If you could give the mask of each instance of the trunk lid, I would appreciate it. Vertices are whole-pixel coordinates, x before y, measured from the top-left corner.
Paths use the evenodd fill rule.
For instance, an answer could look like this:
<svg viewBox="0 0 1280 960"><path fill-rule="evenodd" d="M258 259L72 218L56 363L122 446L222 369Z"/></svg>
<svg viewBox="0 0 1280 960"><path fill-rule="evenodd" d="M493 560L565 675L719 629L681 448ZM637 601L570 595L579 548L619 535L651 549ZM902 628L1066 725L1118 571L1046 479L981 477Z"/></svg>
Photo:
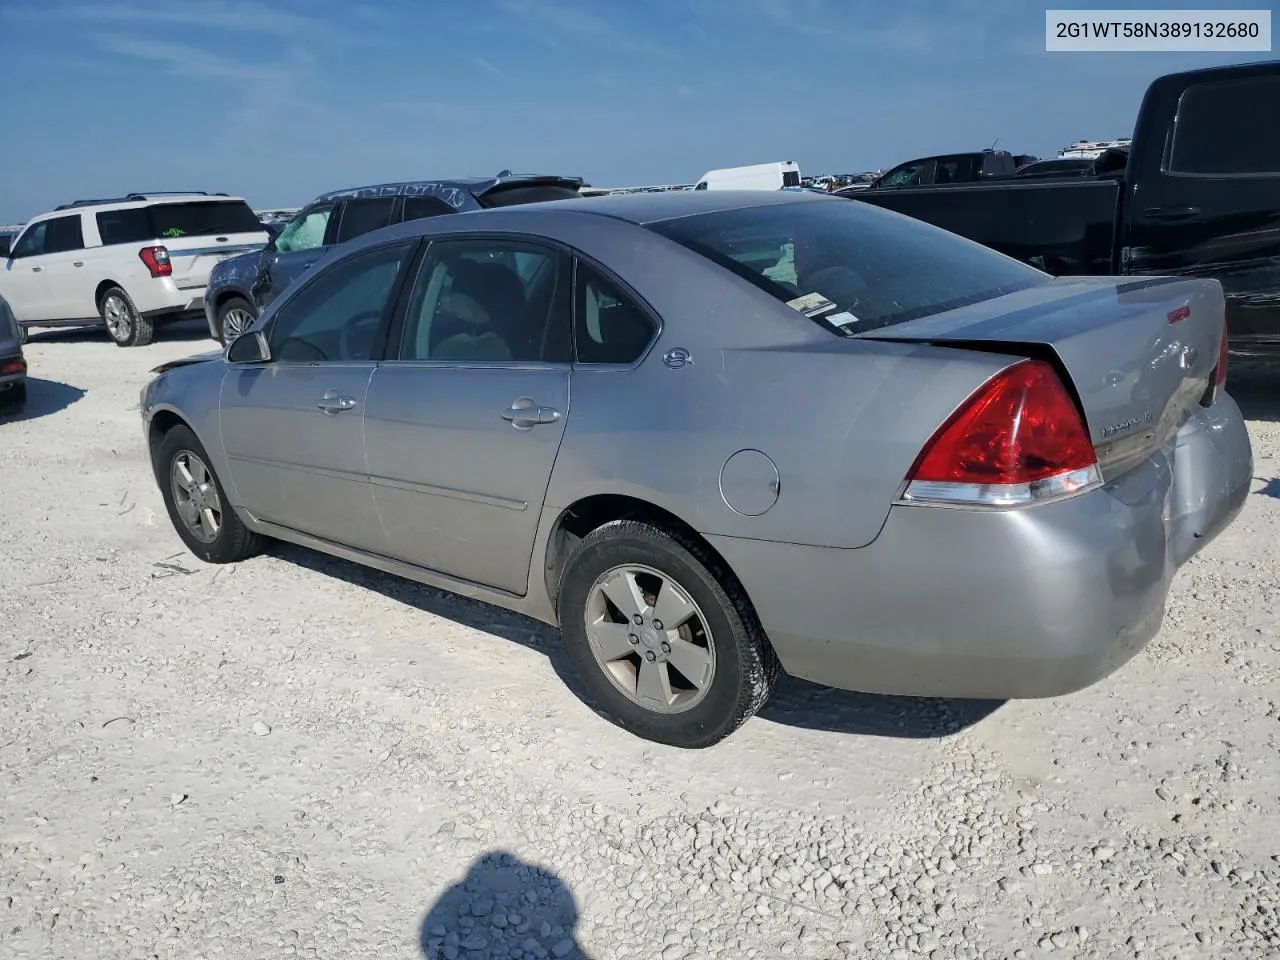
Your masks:
<svg viewBox="0 0 1280 960"><path fill-rule="evenodd" d="M855 335L859 338L903 342L923 342L1051 360L1081 409L1104 476L1112 476L1145 457L1168 440L1212 390L1224 328L1224 298L1220 283L1196 279L1167 278L1062 278L993 300Z"/></svg>

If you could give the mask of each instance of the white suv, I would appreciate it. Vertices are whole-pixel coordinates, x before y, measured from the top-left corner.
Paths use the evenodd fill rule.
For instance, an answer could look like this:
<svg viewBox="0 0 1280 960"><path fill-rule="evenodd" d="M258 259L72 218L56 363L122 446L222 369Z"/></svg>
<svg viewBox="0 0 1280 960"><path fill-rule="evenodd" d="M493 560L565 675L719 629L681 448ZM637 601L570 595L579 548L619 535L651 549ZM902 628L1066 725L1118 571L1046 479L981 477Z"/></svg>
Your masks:
<svg viewBox="0 0 1280 960"><path fill-rule="evenodd" d="M133 194L113 200L77 201L32 219L14 241L0 272L0 296L7 300L25 335L29 326L77 326L102 323L119 346L140 346L151 342L158 322L202 315L204 295L211 269L220 260L264 246L270 236L243 198L195 192L174 194Z"/></svg>

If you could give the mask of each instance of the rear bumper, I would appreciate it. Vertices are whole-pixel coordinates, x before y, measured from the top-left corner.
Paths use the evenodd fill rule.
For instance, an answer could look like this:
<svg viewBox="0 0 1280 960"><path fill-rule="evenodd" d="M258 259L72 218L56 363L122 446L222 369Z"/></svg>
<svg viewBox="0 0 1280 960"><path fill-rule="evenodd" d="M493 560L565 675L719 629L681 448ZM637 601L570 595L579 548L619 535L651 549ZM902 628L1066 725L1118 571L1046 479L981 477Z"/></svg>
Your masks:
<svg viewBox="0 0 1280 960"><path fill-rule="evenodd" d="M911 506L894 506L877 541L861 549L826 549L725 537L709 538L744 583L785 670L794 675L839 688L890 694L1008 699L1056 696L1076 691L1112 673L1142 649L1161 627L1168 590L1177 569L1223 530L1242 509L1252 478L1252 451L1240 410L1228 395L1210 409L1199 411L1168 448L1101 489L1058 503L1005 512Z"/></svg>
<svg viewBox="0 0 1280 960"><path fill-rule="evenodd" d="M182 287L171 277L163 278L151 278L134 285L128 292L137 310L143 315L148 316L170 313L203 313L205 285Z"/></svg>

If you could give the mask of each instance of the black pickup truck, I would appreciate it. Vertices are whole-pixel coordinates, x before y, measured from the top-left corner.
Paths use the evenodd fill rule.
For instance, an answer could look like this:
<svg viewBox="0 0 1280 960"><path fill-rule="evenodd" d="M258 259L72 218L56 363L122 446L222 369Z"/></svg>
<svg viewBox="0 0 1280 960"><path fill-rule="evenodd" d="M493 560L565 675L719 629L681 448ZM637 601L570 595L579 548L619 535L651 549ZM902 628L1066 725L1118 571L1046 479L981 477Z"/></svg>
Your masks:
<svg viewBox="0 0 1280 960"><path fill-rule="evenodd" d="M872 203L937 225L1056 275L1179 275L1219 279L1226 296L1230 351L1237 355L1280 359L1280 62L1273 61L1195 70L1160 77L1149 86L1141 106L1127 158L1099 164L1093 176L1054 178L1008 178L972 184L862 191L850 194L851 201Z"/></svg>

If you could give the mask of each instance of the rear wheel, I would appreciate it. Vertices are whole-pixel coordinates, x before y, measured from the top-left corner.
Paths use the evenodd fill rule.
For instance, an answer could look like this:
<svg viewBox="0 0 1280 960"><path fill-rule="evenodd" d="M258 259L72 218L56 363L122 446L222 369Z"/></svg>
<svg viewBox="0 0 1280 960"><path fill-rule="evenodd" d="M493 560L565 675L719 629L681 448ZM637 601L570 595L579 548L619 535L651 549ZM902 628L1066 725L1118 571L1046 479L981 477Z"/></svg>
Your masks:
<svg viewBox="0 0 1280 960"><path fill-rule="evenodd" d="M713 555L692 537L648 523L625 520L605 524L584 538L568 562L557 599L558 615L567 650L592 702L616 724L643 738L683 748L706 748L724 739L765 704L781 669L742 587Z"/></svg>
<svg viewBox="0 0 1280 960"><path fill-rule="evenodd" d="M118 287L112 287L103 294L100 303L100 312L109 335L116 344L123 347L144 346L152 342L154 335L154 325L152 319L140 315L124 290Z"/></svg>
<svg viewBox="0 0 1280 960"><path fill-rule="evenodd" d="M238 562L263 552L263 539L245 526L227 500L224 489L209 464L210 458L194 433L185 426L175 426L160 439L155 455L156 475L172 525L190 551L205 562L221 564Z"/></svg>
<svg viewBox="0 0 1280 960"><path fill-rule="evenodd" d="M230 342L248 329L257 318L251 304L243 298L233 297L220 306L217 316L217 326L220 341L225 344Z"/></svg>

